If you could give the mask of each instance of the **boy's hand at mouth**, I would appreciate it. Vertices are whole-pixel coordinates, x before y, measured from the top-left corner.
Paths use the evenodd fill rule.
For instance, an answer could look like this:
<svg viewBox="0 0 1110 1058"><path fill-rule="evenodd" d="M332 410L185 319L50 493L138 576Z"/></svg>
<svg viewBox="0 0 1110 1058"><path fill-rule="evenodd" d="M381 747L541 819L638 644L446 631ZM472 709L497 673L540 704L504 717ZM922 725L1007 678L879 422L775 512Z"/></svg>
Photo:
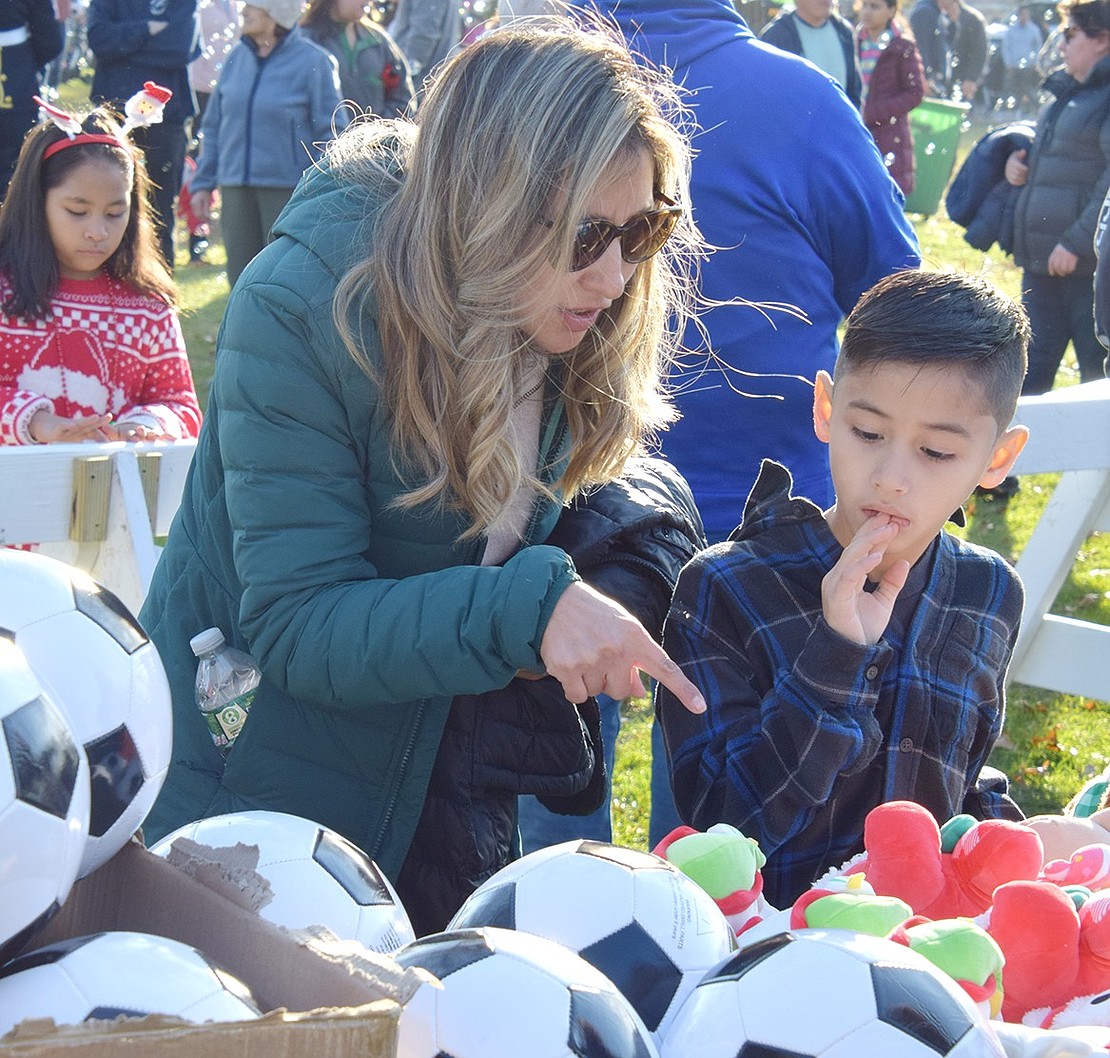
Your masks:
<svg viewBox="0 0 1110 1058"><path fill-rule="evenodd" d="M910 564L902 558L892 562L882 575L878 587L872 591L865 590L869 574L879 566L900 528L899 522L886 513L876 513L865 521L822 582L822 600L824 616L830 627L846 638L862 645L873 645L880 639L888 624L895 602L908 576Z"/></svg>

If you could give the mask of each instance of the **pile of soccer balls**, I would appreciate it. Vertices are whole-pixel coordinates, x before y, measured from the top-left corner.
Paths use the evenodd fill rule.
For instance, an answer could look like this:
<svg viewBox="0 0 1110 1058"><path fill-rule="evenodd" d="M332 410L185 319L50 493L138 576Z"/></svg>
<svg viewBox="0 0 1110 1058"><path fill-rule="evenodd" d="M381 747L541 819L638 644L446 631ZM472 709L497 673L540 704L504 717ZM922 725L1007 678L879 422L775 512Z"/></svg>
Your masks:
<svg viewBox="0 0 1110 1058"><path fill-rule="evenodd" d="M1002 1047L962 989L916 953L894 942L843 931L804 930L780 934L740 950L718 906L680 871L656 856L602 843L573 841L529 854L489 879L465 902L444 933L420 939L395 952L397 962L430 970L437 984L418 990L400 1016L398 1058L502 1058L525 1051L540 1058L659 1055L669 1058L1002 1058ZM561 1002L551 998L538 1010L536 996L551 994L519 965L526 957L564 977ZM583 961L602 973L618 996L597 986L590 1001Z"/></svg>
<svg viewBox="0 0 1110 1058"><path fill-rule="evenodd" d="M657 856L598 842L573 841L527 855L490 878L467 900L444 932L416 940L398 896L374 863L350 842L316 823L275 812L244 812L196 822L164 838L151 851L172 861L223 849L250 850L247 864L270 888L259 914L288 929L323 926L413 969L422 981L400 1013L397 1058L827 1058L880 1055L884 1058L999 1058L1002 1049L962 990L909 949L864 935L809 930L780 934L740 948L716 902L677 868ZM108 861L142 823L160 790L169 763L172 725L169 692L157 652L133 616L108 592L69 567L39 555L0 549L0 1036L27 1017L51 1017L58 1023L158 1012L196 1021L233 1021L259 1016L247 987L193 949L168 939L133 933L106 933L35 948L34 936L62 906L74 882Z"/></svg>
<svg viewBox="0 0 1110 1058"><path fill-rule="evenodd" d="M61 908L75 882L103 866L140 827L162 788L171 755L172 717L169 687L156 649L134 617L113 594L77 570L43 555L0 548L0 1037L25 1018L50 1017L59 1025L121 1015L171 1014L189 1021L234 1021L260 1015L245 985L197 950L168 938L125 932L97 934L35 948L35 936ZM268 889L261 916L286 928L324 927L340 940L355 940L376 951L389 952L414 938L410 923L391 885L369 857L335 832L310 821L279 813L253 812L204 820L170 835L151 851L169 858L186 854L189 840L207 847L244 846L248 854L247 865Z"/></svg>
<svg viewBox="0 0 1110 1058"><path fill-rule="evenodd" d="M133 616L114 595L71 567L38 554L0 548L0 962L12 956L58 910L76 879L88 875L118 851L142 822L160 790L170 761L172 726L169 688L157 651Z"/></svg>

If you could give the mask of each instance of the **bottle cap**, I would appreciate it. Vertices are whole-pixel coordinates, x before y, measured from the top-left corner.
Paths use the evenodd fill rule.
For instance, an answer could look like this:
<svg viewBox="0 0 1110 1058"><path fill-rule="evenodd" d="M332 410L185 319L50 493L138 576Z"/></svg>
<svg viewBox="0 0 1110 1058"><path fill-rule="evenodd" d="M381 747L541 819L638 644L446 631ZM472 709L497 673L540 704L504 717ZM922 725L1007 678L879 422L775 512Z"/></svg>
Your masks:
<svg viewBox="0 0 1110 1058"><path fill-rule="evenodd" d="M225 642L225 638L221 630L217 626L205 630L190 639L190 646L194 654L199 656L218 647Z"/></svg>

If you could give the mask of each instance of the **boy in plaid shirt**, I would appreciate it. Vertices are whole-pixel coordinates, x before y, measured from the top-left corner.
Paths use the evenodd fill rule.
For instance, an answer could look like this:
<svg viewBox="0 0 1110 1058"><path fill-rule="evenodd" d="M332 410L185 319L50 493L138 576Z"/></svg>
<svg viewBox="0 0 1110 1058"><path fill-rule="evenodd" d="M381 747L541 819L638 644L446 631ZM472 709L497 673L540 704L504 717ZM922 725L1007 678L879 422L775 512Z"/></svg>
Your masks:
<svg viewBox="0 0 1110 1058"><path fill-rule="evenodd" d="M699 553L681 573L666 625L663 646L705 696L709 711L696 717L661 686L655 703L665 735L676 802L685 823L700 828L727 821L758 840L768 859L762 872L767 900L786 908L823 873L861 850L864 819L873 806L893 799L917 800L941 822L958 813L1021 818L1000 774L980 775L1003 723L1005 675L1017 633L1024 595L1017 574L1000 556L942 531L976 486L993 487L1009 473L1028 436L1024 426L1010 427L1025 370L1030 329L1023 308L981 278L914 269L887 277L865 294L849 317L833 378L821 371L815 383L814 424L818 437L829 445L836 501L827 512L792 494L789 471L768 459L749 496L742 523L729 540Z"/></svg>

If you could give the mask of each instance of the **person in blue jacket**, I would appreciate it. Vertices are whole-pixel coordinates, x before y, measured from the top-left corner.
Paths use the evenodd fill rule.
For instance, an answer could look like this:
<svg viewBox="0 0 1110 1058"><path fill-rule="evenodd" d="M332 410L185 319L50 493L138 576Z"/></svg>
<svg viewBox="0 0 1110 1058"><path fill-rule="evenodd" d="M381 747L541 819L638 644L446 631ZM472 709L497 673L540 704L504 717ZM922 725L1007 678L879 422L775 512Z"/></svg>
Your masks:
<svg viewBox="0 0 1110 1058"><path fill-rule="evenodd" d="M232 287L250 260L267 245L273 224L290 197L304 170L318 160L324 145L351 116L341 105L340 81L336 57L308 37L298 23L303 7L301 0L257 0L242 7L242 39L230 53L206 108L201 128L201 150L191 188L191 206L197 217L208 218L213 207L213 190L219 187L223 238L227 256L227 279Z"/></svg>
<svg viewBox="0 0 1110 1058"><path fill-rule="evenodd" d="M697 127L690 199L695 219L708 242L719 249L701 265L701 293L711 307L685 333L687 353L670 377L680 417L663 436L663 451L689 482L711 543L724 540L734 528L764 456L790 467L798 493L826 508L833 499L826 449L812 433L812 381L819 370L831 371L838 349L837 328L862 293L887 274L920 264L918 240L902 209L903 200L858 112L826 75L801 59L758 41L727 0L600 0L599 13L616 21L633 49L655 65L673 68L675 81L686 88ZM654 768L652 845L669 830L669 787L664 767ZM778 310L781 305L795 305L804 315ZM665 760L657 738L656 762Z"/></svg>
<svg viewBox="0 0 1110 1058"><path fill-rule="evenodd" d="M196 0L91 0L87 21L87 40L94 57L95 70L90 92L94 102L111 102L122 111L124 104L150 80L173 92L165 106L161 122L136 129L131 140L143 151L154 190L153 201L162 250L171 269L174 263L174 242L175 206L181 183L188 137L185 126L196 111L195 96L188 77L188 64L200 55L200 31Z"/></svg>

